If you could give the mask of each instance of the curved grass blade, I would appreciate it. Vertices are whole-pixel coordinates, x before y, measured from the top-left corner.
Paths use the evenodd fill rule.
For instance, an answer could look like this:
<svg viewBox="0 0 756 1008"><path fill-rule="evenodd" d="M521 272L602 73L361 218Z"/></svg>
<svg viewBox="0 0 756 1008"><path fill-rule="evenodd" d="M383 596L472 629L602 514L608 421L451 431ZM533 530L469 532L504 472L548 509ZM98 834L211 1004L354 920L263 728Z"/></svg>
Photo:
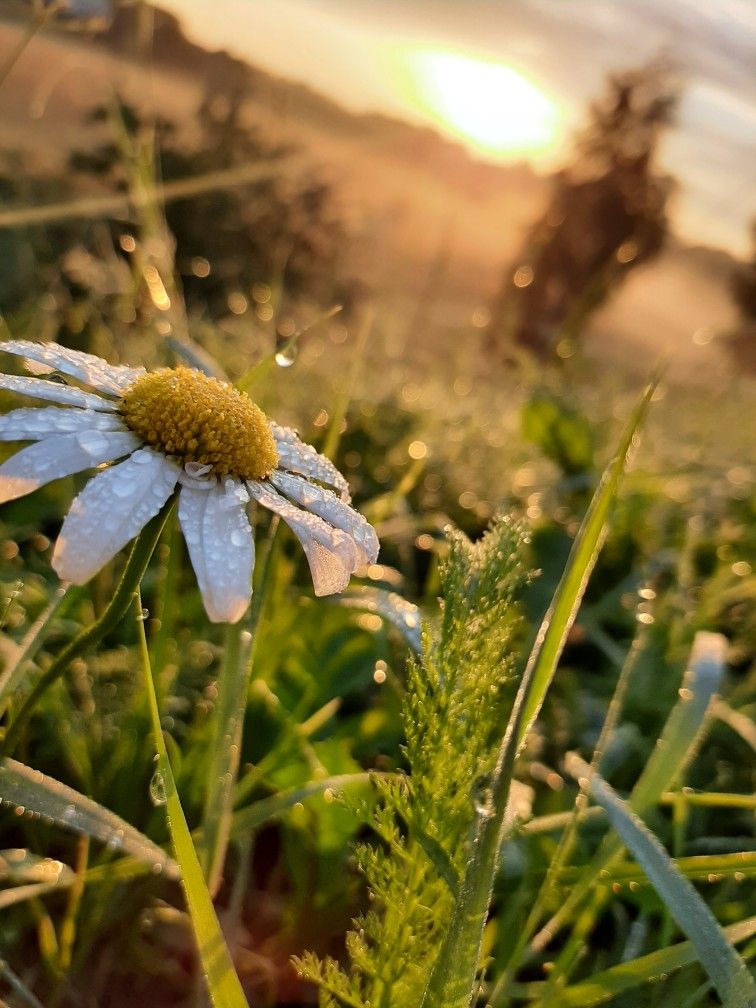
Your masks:
<svg viewBox="0 0 756 1008"><path fill-rule="evenodd" d="M628 799L629 805L635 813L641 815L659 800L680 776L699 746L705 730L707 717L713 706L724 670L726 639L718 634L700 633L695 637L690 659L679 692L679 698L669 715L660 739ZM533 939L532 947L540 951L570 919L581 902L595 885L602 872L609 868L621 853L622 843L616 835L610 834L606 838L557 912Z"/></svg>
<svg viewBox="0 0 756 1008"><path fill-rule="evenodd" d="M421 619L418 607L405 599L397 593L374 587L362 586L350 589L331 600L333 604L377 614L398 630L411 650L418 656L422 653Z"/></svg>
<svg viewBox="0 0 756 1008"><path fill-rule="evenodd" d="M72 869L61 862L48 857L37 856L27 849L21 848L0 851L0 881L4 884L12 883L23 884L58 882L61 878L72 879L74 874Z"/></svg>
<svg viewBox="0 0 756 1008"><path fill-rule="evenodd" d="M603 475L573 545L566 567L541 626L522 679L502 744L491 786L491 801L478 817L471 848L473 852L457 896L449 925L434 966L420 1008L468 1008L474 998L483 932L499 857L501 837L516 757L541 707L604 540L609 514L632 449L638 444L640 430L657 384L655 378L641 396L630 418L615 455Z"/></svg>
<svg viewBox="0 0 756 1008"><path fill-rule="evenodd" d="M141 596L138 590L135 594L135 608L137 616L139 651L157 755L156 783L164 795L169 829L173 843L203 971L211 1001L216 1008L249 1008L232 962L205 881L180 802L163 736L143 622Z"/></svg>
<svg viewBox="0 0 756 1008"><path fill-rule="evenodd" d="M388 776L371 772L330 776L280 793L260 800L245 808L239 810L234 813L230 832L230 838L242 837L290 811L294 806L314 796L328 792L337 792L360 786L369 786L374 778Z"/></svg>
<svg viewBox="0 0 756 1008"><path fill-rule="evenodd" d="M20 1000L19 1005L22 1001L29 1008L43 1008L42 1004L23 982L11 969L3 959L0 959L0 975ZM1 1008L6 1008L5 1002L0 1001Z"/></svg>
<svg viewBox="0 0 756 1008"><path fill-rule="evenodd" d="M326 321L342 311L342 305L334 305L311 322L297 330L281 345L245 372L235 384L238 389L246 392L261 380L273 369L277 356L282 355L286 356L296 350L300 338L320 324Z"/></svg>
<svg viewBox="0 0 756 1008"><path fill-rule="evenodd" d="M126 853L173 878L178 877L178 870L174 861L156 844L118 816L93 800L52 778L10 758L5 758L0 765L0 801L53 821L61 827L93 838L104 844L111 850Z"/></svg>
<svg viewBox="0 0 756 1008"><path fill-rule="evenodd" d="M632 792L629 804L638 815L659 799L663 792L672 787L694 756L704 734L706 718L713 700L717 694L725 668L727 641L722 634L698 632L695 636L689 662L679 692L679 698L668 718L661 736Z"/></svg>
<svg viewBox="0 0 756 1008"><path fill-rule="evenodd" d="M32 660L42 643L50 623L56 615L60 615L64 604L68 605L74 597L80 594L81 590L68 585L57 587L51 601L29 630L19 645L12 660L0 675L0 714L4 709L6 704L16 691L27 673L27 663Z"/></svg>
<svg viewBox="0 0 756 1008"><path fill-rule="evenodd" d="M698 956L692 942L685 941L615 966L594 975L590 978L554 994L549 1003L550 1008L590 1008L610 1002L620 995L648 983L656 982L677 970L698 962ZM723 929L724 935L734 945L744 942L756 935L756 917L751 917ZM538 998L546 985L538 982L524 985L523 993L533 999Z"/></svg>
<svg viewBox="0 0 756 1008"><path fill-rule="evenodd" d="M570 752L565 759L566 770L579 781L588 777L588 791L604 809L614 829L642 867L659 895L683 932L688 936L702 965L717 991L725 1008L752 1008L756 1003L756 984L745 963L735 950L706 904L690 883L675 867L663 846L627 804L620 799L611 787L576 754Z"/></svg>
<svg viewBox="0 0 756 1008"><path fill-rule="evenodd" d="M696 855L671 859L673 863L683 876L689 879L712 883L732 878L738 881L756 877L756 851L743 851L735 853ZM650 884L642 868L637 863L624 861L613 866L605 881L622 884L629 883ZM569 885L572 880L581 874L580 869L572 868L563 871L559 881L564 885ZM591 806L599 811L604 812L599 806Z"/></svg>

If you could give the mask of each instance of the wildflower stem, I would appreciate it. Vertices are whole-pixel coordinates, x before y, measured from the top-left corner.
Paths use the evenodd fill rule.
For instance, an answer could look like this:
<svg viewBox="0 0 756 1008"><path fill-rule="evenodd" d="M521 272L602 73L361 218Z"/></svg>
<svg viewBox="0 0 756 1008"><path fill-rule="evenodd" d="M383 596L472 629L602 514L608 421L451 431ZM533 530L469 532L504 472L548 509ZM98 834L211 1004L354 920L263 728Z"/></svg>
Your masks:
<svg viewBox="0 0 756 1008"><path fill-rule="evenodd" d="M145 525L135 541L122 575L110 602L99 618L65 646L38 681L10 724L0 750L0 756L8 756L12 754L28 721L44 693L65 673L73 661L102 640L121 620L129 608L134 592L139 586L173 503L172 497L154 518Z"/></svg>
<svg viewBox="0 0 756 1008"><path fill-rule="evenodd" d="M244 715L254 655L254 642L269 585L278 519L271 523L261 564L259 579L247 620L230 626L227 631L224 662L219 682L219 693L215 713L215 721L202 829L203 840L200 855L210 893L214 895L220 886L230 834L234 800L234 793L240 760Z"/></svg>

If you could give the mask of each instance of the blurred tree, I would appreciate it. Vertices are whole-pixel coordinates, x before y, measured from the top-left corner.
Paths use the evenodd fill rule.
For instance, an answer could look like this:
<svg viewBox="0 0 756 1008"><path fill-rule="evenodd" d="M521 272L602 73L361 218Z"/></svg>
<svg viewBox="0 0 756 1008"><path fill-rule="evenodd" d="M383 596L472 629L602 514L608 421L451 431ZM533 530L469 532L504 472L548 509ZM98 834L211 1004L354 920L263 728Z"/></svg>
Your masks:
<svg viewBox="0 0 756 1008"><path fill-rule="evenodd" d="M723 338L723 345L738 368L756 373L756 218L751 226L753 252L751 261L740 265L733 273L731 284L732 294L741 316L740 324Z"/></svg>
<svg viewBox="0 0 756 1008"><path fill-rule="evenodd" d="M180 130L166 120L154 123L162 181L169 182L239 168L239 182L166 202L165 220L175 243L176 267L181 275L187 306L217 318L227 313L230 294L249 291L254 283L276 284L290 302L304 296L326 306L349 298L350 286L342 268L346 234L331 187L314 174L311 165L303 165L295 147L268 142L244 119L250 84L237 73L227 79L209 78L206 92L190 129ZM128 159L121 144L109 142L92 150L72 152L71 168L108 179L110 186L128 188ZM135 139L146 126L137 110L121 105L119 118L126 134ZM102 106L93 113L94 120L112 119L112 111ZM260 176L251 181L243 175L249 165L260 165Z"/></svg>
<svg viewBox="0 0 756 1008"><path fill-rule="evenodd" d="M530 228L517 259L507 271L492 308L491 341L509 338L544 359L554 355L561 341L575 343L591 314L603 303L633 268L659 254L667 232L667 202L675 183L671 177L658 171L654 164L659 137L672 120L678 96L668 68L657 62L610 77L605 96L590 106L588 124L577 139L574 161L553 176L551 195L543 215Z"/></svg>

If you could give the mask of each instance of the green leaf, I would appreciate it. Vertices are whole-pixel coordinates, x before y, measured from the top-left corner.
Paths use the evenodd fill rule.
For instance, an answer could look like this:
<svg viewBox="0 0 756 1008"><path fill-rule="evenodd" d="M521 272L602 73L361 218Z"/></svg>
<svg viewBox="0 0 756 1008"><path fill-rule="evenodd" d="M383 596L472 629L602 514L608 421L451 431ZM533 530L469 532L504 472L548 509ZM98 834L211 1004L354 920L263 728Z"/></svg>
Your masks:
<svg viewBox="0 0 756 1008"><path fill-rule="evenodd" d="M568 475L583 473L591 469L593 464L594 438L592 427L584 414L550 391L541 390L534 392L522 408L521 427L523 436L538 447L546 457L553 461Z"/></svg>
<svg viewBox="0 0 756 1008"><path fill-rule="evenodd" d="M626 803L622 801L598 773L591 774L591 767L575 753L569 753L565 760L566 770L577 779L588 779L589 792L604 809L614 829L642 867L680 928L689 938L701 963L722 1000L724 1008L752 1008L756 1003L756 985L745 964L732 945L706 904L690 883L677 869L662 845Z"/></svg>

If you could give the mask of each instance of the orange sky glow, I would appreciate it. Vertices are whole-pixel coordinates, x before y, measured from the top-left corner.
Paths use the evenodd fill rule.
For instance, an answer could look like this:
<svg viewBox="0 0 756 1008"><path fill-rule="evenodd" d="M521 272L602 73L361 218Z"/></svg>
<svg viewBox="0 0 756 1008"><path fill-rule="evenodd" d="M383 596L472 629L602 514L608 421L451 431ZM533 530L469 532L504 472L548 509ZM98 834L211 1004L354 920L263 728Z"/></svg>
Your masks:
<svg viewBox="0 0 756 1008"><path fill-rule="evenodd" d="M756 4L751 0L724 0L713 6L694 0L507 0L506 4L475 0L404 0L401 4L375 0L239 0L155 0L180 18L189 37L207 48L223 48L276 75L301 82L353 112L377 112L434 128L481 158L499 161L526 159L543 172L554 169L569 154L571 138L588 104L601 93L607 73L643 64L663 52L673 60L684 86L676 126L663 137L659 153L660 166L680 180L673 208L675 228L686 241L724 247L744 257L750 253L750 221L756 214L756 179L753 154L756 131L756 82L752 59L756 44Z"/></svg>

